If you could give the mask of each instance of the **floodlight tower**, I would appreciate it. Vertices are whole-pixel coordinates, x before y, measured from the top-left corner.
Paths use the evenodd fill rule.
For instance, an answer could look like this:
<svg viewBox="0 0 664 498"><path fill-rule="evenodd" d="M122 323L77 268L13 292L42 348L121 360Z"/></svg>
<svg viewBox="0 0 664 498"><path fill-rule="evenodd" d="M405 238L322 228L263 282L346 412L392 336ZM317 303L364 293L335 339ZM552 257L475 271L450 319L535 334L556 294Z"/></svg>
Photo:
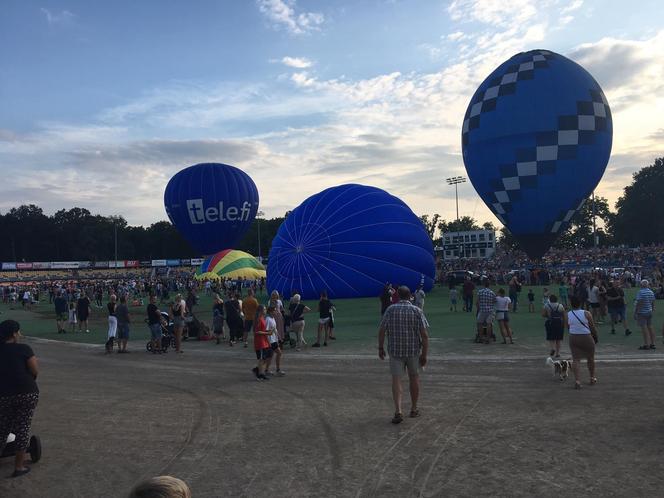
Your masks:
<svg viewBox="0 0 664 498"><path fill-rule="evenodd" d="M456 218L458 222L459 220L458 197L458 184L466 182L466 178L462 176L458 176L454 177L451 177L446 179L447 184L450 185L454 185L455 187L456 210Z"/></svg>

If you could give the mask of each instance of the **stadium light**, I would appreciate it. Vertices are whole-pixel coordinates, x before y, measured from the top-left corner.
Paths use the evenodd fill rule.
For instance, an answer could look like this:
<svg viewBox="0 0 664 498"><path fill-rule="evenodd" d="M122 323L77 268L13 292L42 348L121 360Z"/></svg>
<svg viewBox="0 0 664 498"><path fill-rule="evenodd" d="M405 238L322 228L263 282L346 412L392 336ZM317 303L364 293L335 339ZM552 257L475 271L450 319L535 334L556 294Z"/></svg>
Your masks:
<svg viewBox="0 0 664 498"><path fill-rule="evenodd" d="M454 185L455 187L456 210L456 218L458 222L459 220L458 196L458 184L466 182L466 178L462 176L457 176L455 177L451 177L446 179L447 185Z"/></svg>
<svg viewBox="0 0 664 498"><path fill-rule="evenodd" d="M262 211L258 211L256 214L257 225L258 239L258 259L261 263L262 262L261 251L260 228L260 219L266 214Z"/></svg>

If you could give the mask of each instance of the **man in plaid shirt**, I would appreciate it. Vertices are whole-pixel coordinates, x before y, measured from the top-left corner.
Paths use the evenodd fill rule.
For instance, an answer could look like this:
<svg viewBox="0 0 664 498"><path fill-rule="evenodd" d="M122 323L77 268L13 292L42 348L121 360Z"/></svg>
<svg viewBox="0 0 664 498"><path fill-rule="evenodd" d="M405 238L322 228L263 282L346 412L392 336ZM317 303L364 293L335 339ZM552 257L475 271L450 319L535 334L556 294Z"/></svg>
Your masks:
<svg viewBox="0 0 664 498"><path fill-rule="evenodd" d="M484 340L485 345L489 343L492 336L492 323L495 317L496 297L495 293L489 288L489 281L486 277L482 280L483 288L478 291L477 298L477 325L478 337Z"/></svg>
<svg viewBox="0 0 664 498"><path fill-rule="evenodd" d="M427 361L428 345L428 330L429 325L421 309L413 305L410 301L411 293L407 286L399 286L398 293L400 301L388 307L383 316L379 331L379 359L385 360L384 340L387 334L388 340L388 353L390 357L390 368L392 376L392 389L395 412L392 422L397 424L404 420L401 409L402 393L401 377L406 369L408 370L411 405L410 417L418 417L420 413L417 407L419 392L419 380L418 365L424 367Z"/></svg>

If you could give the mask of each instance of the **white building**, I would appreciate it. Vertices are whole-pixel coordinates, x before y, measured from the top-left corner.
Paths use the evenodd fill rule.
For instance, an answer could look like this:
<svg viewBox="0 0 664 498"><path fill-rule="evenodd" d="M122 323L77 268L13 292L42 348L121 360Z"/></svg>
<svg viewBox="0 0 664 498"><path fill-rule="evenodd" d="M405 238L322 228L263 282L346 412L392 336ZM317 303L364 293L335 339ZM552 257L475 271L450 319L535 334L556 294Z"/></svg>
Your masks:
<svg viewBox="0 0 664 498"><path fill-rule="evenodd" d="M475 231L451 232L442 234L442 247L436 247L436 252L442 255L443 259L447 261L463 258L481 258L485 259L493 256L495 252L495 233L491 230L479 230Z"/></svg>

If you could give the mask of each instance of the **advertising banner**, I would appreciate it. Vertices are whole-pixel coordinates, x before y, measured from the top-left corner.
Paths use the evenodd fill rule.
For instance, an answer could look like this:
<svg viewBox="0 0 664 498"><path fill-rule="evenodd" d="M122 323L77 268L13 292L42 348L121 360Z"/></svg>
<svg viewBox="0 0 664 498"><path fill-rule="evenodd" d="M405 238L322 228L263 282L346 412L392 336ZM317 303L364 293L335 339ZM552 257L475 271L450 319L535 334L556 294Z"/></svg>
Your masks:
<svg viewBox="0 0 664 498"><path fill-rule="evenodd" d="M191 266L198 266L204 263L204 258L192 258L191 261Z"/></svg>
<svg viewBox="0 0 664 498"><path fill-rule="evenodd" d="M32 262L18 262L20 263L16 263L16 268L19 270L28 270L33 268L33 266Z"/></svg>
<svg viewBox="0 0 664 498"><path fill-rule="evenodd" d="M181 266L190 266L191 264L191 260L189 259L181 259L180 262Z"/></svg>
<svg viewBox="0 0 664 498"><path fill-rule="evenodd" d="M33 269L50 269L51 267L51 262L34 262L33 265Z"/></svg>
<svg viewBox="0 0 664 498"><path fill-rule="evenodd" d="M86 268L90 268L91 266L91 262L89 261L79 261L78 264L78 268L82 268L80 269Z"/></svg>
<svg viewBox="0 0 664 498"><path fill-rule="evenodd" d="M139 265L143 268L147 267L151 267L152 266L152 262L149 260L142 260L144 261L140 261Z"/></svg>
<svg viewBox="0 0 664 498"><path fill-rule="evenodd" d="M180 266L180 259L167 259L166 262L167 266L171 267L175 267Z"/></svg>
<svg viewBox="0 0 664 498"><path fill-rule="evenodd" d="M2 265L2 269L5 270L16 270L16 263L14 262L3 262Z"/></svg>
<svg viewBox="0 0 664 498"><path fill-rule="evenodd" d="M151 266L154 267L160 267L167 266L166 261L167 260L162 259L160 260L152 260Z"/></svg>
<svg viewBox="0 0 664 498"><path fill-rule="evenodd" d="M107 261L96 261L94 264L94 268L108 268L109 266L109 262Z"/></svg>
<svg viewBox="0 0 664 498"><path fill-rule="evenodd" d="M74 269L78 268L78 266L79 262L69 262L58 261L54 262L51 262L51 269Z"/></svg>
<svg viewBox="0 0 664 498"><path fill-rule="evenodd" d="M127 268L135 268L139 266L139 261L137 260L125 260L124 262L124 266Z"/></svg>

